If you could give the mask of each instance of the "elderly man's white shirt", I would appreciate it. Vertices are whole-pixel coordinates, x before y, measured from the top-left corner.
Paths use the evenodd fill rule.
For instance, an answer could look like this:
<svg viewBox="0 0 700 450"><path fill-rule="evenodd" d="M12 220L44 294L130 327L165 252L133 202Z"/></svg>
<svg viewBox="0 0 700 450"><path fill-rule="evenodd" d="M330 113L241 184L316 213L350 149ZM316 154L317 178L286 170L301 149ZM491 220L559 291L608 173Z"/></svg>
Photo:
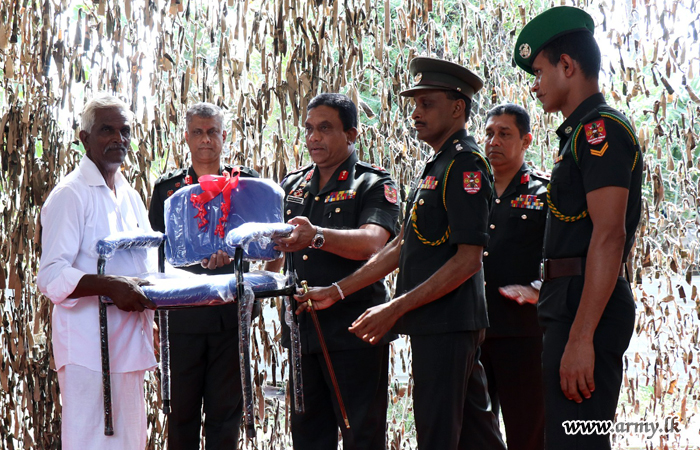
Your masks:
<svg viewBox="0 0 700 450"><path fill-rule="evenodd" d="M52 340L56 370L67 364L81 365L95 371L101 371L98 302L97 296L68 299L84 274L97 274L97 254L95 248L97 241L113 233L131 230L151 231L146 209L137 192L129 186L122 174L118 172L115 178L116 195L106 184L96 165L85 155L78 167L56 186L44 204L41 215L42 231L42 255L37 281L39 289L54 303L52 322ZM112 372L119 373L153 369L156 364L153 348L153 311L125 312L113 306L108 306L108 319L110 362ZM137 276L147 272L154 272L156 267L155 250L133 249L119 251L107 262L105 272L112 275Z"/></svg>

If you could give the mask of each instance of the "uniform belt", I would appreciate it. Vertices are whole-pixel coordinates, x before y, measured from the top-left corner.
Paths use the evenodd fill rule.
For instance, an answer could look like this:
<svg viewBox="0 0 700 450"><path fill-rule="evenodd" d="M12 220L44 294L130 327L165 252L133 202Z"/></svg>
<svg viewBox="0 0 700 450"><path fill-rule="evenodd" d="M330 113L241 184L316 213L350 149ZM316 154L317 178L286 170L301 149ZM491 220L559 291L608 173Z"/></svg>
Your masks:
<svg viewBox="0 0 700 450"><path fill-rule="evenodd" d="M585 274L586 257L575 257L573 258L547 259L542 260L541 265L541 279L544 281L550 281L557 278L571 276L579 276ZM624 276L624 271L625 263L622 262L618 272L618 276Z"/></svg>

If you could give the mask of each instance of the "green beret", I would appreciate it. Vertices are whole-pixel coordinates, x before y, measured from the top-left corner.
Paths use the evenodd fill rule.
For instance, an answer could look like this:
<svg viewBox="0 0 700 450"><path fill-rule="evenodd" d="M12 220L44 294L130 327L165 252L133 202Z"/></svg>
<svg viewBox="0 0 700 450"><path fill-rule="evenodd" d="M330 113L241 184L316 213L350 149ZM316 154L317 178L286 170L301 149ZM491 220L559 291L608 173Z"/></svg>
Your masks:
<svg viewBox="0 0 700 450"><path fill-rule="evenodd" d="M573 32L587 30L594 33L594 23L592 17L584 11L578 8L566 6L552 8L543 12L527 23L519 35L516 43L513 57L516 64L530 74L534 74L531 66L535 58L544 47L556 38Z"/></svg>
<svg viewBox="0 0 700 450"><path fill-rule="evenodd" d="M403 91L399 94L407 97L411 97L421 90L454 90L464 95L470 99L483 87L483 81L474 73L468 69L460 65L448 61L435 58L423 57L417 57L411 60L409 67L410 74L414 77L414 86L409 89Z"/></svg>

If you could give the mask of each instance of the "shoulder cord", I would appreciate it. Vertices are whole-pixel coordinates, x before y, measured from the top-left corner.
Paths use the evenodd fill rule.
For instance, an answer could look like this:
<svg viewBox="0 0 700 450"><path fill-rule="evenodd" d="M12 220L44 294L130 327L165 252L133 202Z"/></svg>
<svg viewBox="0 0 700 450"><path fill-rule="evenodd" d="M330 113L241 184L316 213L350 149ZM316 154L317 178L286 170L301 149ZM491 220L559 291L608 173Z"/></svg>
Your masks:
<svg viewBox="0 0 700 450"><path fill-rule="evenodd" d="M451 231L449 225L440 239L433 241L427 239L419 232L417 224L417 204L414 196L414 203L411 212L411 218L412 226L417 237L422 244L433 246L438 246L446 242L450 235ZM443 181L443 204L446 210L446 182L455 159L453 159L447 169ZM420 191L420 186L418 186L418 194Z"/></svg>
<svg viewBox="0 0 700 450"><path fill-rule="evenodd" d="M560 220L566 222L574 222L582 219L588 216L588 211L587 209L575 216L564 215L554 204L551 198L551 183L549 183L547 187L547 203L550 210L555 217ZM598 113L603 117L607 118L616 122L622 126L628 133L637 147L633 164L632 170L634 170L639 159L640 153L638 140L627 123L615 115L610 113ZM573 134L573 140L571 146L573 156L577 167L580 167L577 150L577 143L580 133L583 128L583 124L579 124Z"/></svg>

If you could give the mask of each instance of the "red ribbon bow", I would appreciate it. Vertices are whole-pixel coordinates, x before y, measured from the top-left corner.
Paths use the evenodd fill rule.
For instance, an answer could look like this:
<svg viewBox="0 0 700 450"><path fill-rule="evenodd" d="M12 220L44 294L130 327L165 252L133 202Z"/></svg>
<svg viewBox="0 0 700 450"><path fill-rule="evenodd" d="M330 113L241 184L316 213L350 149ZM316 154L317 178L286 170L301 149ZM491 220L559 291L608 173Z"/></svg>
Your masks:
<svg viewBox="0 0 700 450"><path fill-rule="evenodd" d="M239 180L240 170L236 168L231 175L228 171L223 171L223 175L206 175L199 177L198 181L203 191L200 195L191 194L190 200L193 205L199 212L193 217L198 219L198 227L202 232L206 231L207 224L205 204L221 193L223 196L221 206L222 215L215 229L215 234L222 239L224 238L224 230L230 210L230 192L237 187Z"/></svg>

